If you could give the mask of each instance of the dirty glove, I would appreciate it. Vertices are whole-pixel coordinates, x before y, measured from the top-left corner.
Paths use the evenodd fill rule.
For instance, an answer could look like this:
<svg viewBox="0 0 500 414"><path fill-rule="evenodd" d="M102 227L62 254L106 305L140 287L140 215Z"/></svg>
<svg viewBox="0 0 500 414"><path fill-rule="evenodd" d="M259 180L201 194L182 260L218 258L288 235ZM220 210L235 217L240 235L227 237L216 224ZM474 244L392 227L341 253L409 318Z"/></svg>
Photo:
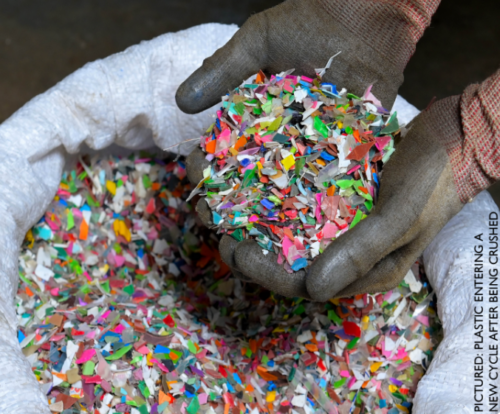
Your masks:
<svg viewBox="0 0 500 414"><path fill-rule="evenodd" d="M387 108L391 108L403 79L403 70L439 2L435 0L387 1L352 0L348 2L337 0L288 0L278 6L251 17L227 44L204 62L203 66L181 85L176 96L177 103L182 110L189 113L195 113L219 102L222 96L261 69L271 74L294 68L298 74L314 77L316 68L324 67L330 56L342 52L333 61L332 67L323 77L324 81L333 83L361 96L367 87L373 83L373 92ZM254 241L244 241L238 247L235 255L236 241L226 236L221 241L221 255L238 277L244 274L265 287L287 296L307 296L304 282L305 272L301 271L290 275L276 261L275 255L262 256L261 249ZM202 177L202 171L208 164L202 151L197 149L188 157L187 166L188 176L193 184L198 184ZM210 226L211 214L204 200L200 200L197 208L203 221Z"/></svg>
<svg viewBox="0 0 500 414"><path fill-rule="evenodd" d="M441 229L467 202L500 178L500 162L498 152L500 141L500 70L481 85L470 85L462 96L455 96L437 102L417 117L409 126L409 131L384 169L378 203L369 217L330 245L311 266L305 281L309 295L315 300L324 301L334 297L391 290L398 285L411 266Z"/></svg>

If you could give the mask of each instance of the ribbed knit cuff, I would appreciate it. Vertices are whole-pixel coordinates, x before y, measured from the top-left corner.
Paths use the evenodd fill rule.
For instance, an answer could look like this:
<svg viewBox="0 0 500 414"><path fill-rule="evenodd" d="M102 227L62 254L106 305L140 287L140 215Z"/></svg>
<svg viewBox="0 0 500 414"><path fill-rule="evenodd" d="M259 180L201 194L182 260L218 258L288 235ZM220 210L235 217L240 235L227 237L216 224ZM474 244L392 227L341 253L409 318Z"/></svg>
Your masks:
<svg viewBox="0 0 500 414"><path fill-rule="evenodd" d="M434 132L442 141L447 151L453 172L455 184L461 201L465 203L470 201L479 193L500 179L500 70L480 85L474 84L467 87L463 94L438 101L428 110L430 111L428 130Z"/></svg>
<svg viewBox="0 0 500 414"><path fill-rule="evenodd" d="M402 72L415 50L417 42L422 36L426 28L430 25L431 19L441 0L330 0L318 0L322 7L338 22L354 35L359 37L374 49L379 50L382 55L398 69Z"/></svg>

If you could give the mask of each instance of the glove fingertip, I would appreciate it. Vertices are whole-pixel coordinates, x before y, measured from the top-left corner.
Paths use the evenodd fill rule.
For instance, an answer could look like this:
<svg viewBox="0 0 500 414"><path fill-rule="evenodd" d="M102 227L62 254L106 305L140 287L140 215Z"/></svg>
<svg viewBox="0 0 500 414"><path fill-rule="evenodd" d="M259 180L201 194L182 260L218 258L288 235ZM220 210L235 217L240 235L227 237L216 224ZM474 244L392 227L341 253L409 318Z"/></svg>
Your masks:
<svg viewBox="0 0 500 414"><path fill-rule="evenodd" d="M213 224L212 219L212 213L205 200L201 198L200 199L196 206L196 210L200 219L205 226L210 228Z"/></svg>
<svg viewBox="0 0 500 414"><path fill-rule="evenodd" d="M176 93L175 98L177 106L184 112L188 114L196 114L213 106L217 102L211 103L205 94L203 89L195 86L199 83L200 73L203 69L203 66L193 74L185 81L181 84ZM206 76L202 71L201 77L203 78Z"/></svg>

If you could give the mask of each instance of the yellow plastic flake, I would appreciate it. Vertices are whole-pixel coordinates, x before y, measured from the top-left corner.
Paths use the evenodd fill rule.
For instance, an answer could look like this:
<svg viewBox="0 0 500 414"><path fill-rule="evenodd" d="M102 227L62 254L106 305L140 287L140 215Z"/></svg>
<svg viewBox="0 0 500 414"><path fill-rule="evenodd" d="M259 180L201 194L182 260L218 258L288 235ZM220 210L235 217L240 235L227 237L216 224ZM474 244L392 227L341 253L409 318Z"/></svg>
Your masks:
<svg viewBox="0 0 500 414"><path fill-rule="evenodd" d="M106 274L107 273L109 269L109 265L107 264L105 264L105 265L99 268L99 269L102 274Z"/></svg>
<svg viewBox="0 0 500 414"><path fill-rule="evenodd" d="M392 384L390 386L389 384L389 388L388 386L390 392L392 393L396 393L398 391L398 387Z"/></svg>
<svg viewBox="0 0 500 414"><path fill-rule="evenodd" d="M276 398L276 391L270 391L272 392L268 392L266 398L266 402L274 402Z"/></svg>
<svg viewBox="0 0 500 414"><path fill-rule="evenodd" d="M404 407L403 405L397 404L396 405L396 406L398 409L404 413L409 413L409 412L408 408Z"/></svg>
<svg viewBox="0 0 500 414"><path fill-rule="evenodd" d="M384 362L377 362L373 363L370 367L370 371L373 373L374 373L380 368L383 363Z"/></svg>
<svg viewBox="0 0 500 414"><path fill-rule="evenodd" d="M27 233L25 237L25 242L29 243L29 246L27 247L32 248L33 246L35 241L34 238L31 228Z"/></svg>
<svg viewBox="0 0 500 414"><path fill-rule="evenodd" d="M146 357L147 365L149 366L153 366L153 362L151 362L152 356L153 356L152 352L149 352Z"/></svg>
<svg viewBox="0 0 500 414"><path fill-rule="evenodd" d="M361 324L362 325L362 329L364 330L368 329L370 320L369 316L365 315L362 319Z"/></svg>
<svg viewBox="0 0 500 414"><path fill-rule="evenodd" d="M293 155L291 154L282 160L282 164L284 168L288 171L291 167L295 165L295 159Z"/></svg>
<svg viewBox="0 0 500 414"><path fill-rule="evenodd" d="M114 231L117 236L121 235L122 236L129 242L131 241L131 234L124 221L120 220L115 220L113 224Z"/></svg>
<svg viewBox="0 0 500 414"><path fill-rule="evenodd" d="M106 187L109 192L114 196L116 193L116 183L115 183L111 181L107 180L106 183Z"/></svg>

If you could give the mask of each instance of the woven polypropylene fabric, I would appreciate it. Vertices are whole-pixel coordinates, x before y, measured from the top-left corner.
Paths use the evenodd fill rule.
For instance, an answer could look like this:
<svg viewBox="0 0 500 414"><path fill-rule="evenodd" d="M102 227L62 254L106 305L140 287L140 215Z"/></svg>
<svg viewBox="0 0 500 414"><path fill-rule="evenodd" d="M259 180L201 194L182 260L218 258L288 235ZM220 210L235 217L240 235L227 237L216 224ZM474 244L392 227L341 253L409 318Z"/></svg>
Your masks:
<svg viewBox="0 0 500 414"><path fill-rule="evenodd" d="M233 25L207 24L176 33L164 35L107 58L89 64L74 73L45 93L33 99L0 126L0 285L0 390L0 414L50 414L45 395L41 391L28 361L23 355L16 335L17 321L13 299L17 289L19 247L28 229L40 219L56 193L67 155L79 153L82 143L95 150L100 150L113 144L134 149L156 146L164 148L196 136L210 124L214 108L194 116L182 113L175 103L175 93L182 81L202 64L203 60L228 41L238 28ZM190 153L190 146L182 146L181 153Z"/></svg>
<svg viewBox="0 0 500 414"><path fill-rule="evenodd" d="M367 44L378 50L392 63L399 69L403 70L414 52L417 43L430 23L432 17L440 3L440 0L350 0L346 1L332 0L319 0L322 6L339 22L348 30L357 36L362 37Z"/></svg>
<svg viewBox="0 0 500 414"><path fill-rule="evenodd" d="M483 303L476 303L474 297L475 287L474 283L475 263L474 246L481 244L474 236L483 233L485 255L487 247L489 230L489 214L494 212L500 214L499 209L488 192L484 191L477 196L473 202L467 204L441 231L427 248L423 256L425 267L429 280L437 295L438 313L443 325L444 337L437 350L426 374L419 383L412 412L422 414L473 414L474 410L474 386L480 384L474 381L474 359L478 353L474 345L474 306L484 305L486 316L490 305L497 306L494 296L489 295L487 275L497 267L484 257L484 276ZM485 361L484 376L479 380L484 380L482 387L484 391L484 412L488 411L486 404L490 385L500 386L500 379L494 380L489 379ZM487 359L486 350L496 343L488 334L488 322L485 317L483 350Z"/></svg>

